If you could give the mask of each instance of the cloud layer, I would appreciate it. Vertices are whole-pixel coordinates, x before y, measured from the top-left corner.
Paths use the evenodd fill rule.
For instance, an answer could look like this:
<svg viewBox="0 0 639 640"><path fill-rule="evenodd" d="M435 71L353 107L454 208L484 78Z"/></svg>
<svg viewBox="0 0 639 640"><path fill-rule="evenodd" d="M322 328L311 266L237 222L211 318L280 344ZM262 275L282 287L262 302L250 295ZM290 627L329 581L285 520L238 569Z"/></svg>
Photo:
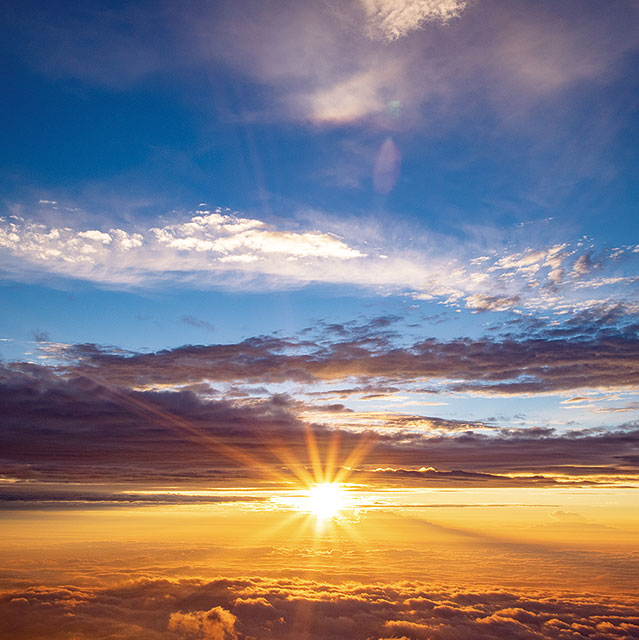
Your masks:
<svg viewBox="0 0 639 640"><path fill-rule="evenodd" d="M34 586L26 589L5 590L0 601L3 616L9 625L6 629L15 640L25 640L38 637L90 639L98 633L139 640L273 640L285 637L303 637L309 640L365 640L408 639L449 640L472 637L481 640L619 640L639 637L638 601L632 596L608 597L590 593L579 594L531 590L525 593L507 590L444 588L423 583L382 583L366 584L355 581L335 584L299 579L279 579L242 578L201 581L142 580L104 588Z"/></svg>
<svg viewBox="0 0 639 640"><path fill-rule="evenodd" d="M74 502L126 504L137 501L125 491L150 488L247 487L273 487L300 486L302 475L294 469L312 469L308 437L312 435L320 451L328 451L333 440L341 442L336 464L351 468L350 474L371 486L526 487L610 486L634 484L639 480L636 461L639 444L638 426L632 422L615 428L556 431L550 428L498 429L484 423L449 420L434 417L387 413L359 415L341 405L311 405L282 394L241 397L210 394L190 390L174 391L159 390L135 391L92 375L62 375L40 365L17 364L1 369L0 395L3 405L0 438L2 449L0 473L6 478L2 499L16 507L20 501L51 502L57 489L46 488L47 483L82 482L88 493L63 491L59 496L62 505ZM105 494L103 482L124 494ZM148 501L170 502L174 499L160 495ZM362 456L349 457L361 448Z"/></svg>

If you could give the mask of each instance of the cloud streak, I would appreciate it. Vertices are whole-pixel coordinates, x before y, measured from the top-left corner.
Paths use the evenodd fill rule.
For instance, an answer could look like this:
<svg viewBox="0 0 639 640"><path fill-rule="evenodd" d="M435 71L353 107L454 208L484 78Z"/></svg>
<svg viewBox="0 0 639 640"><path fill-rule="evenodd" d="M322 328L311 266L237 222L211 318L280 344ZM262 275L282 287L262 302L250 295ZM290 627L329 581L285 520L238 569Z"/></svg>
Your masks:
<svg viewBox="0 0 639 640"><path fill-rule="evenodd" d="M26 264L59 275L118 285L134 284L163 278L162 273L221 272L251 263L265 263L255 271L270 272L285 277L287 264L296 261L311 261L314 265L325 260L346 261L366 255L332 235L315 231L301 233L269 229L262 221L234 216L218 210L214 212L202 212L186 222L150 228L141 233L119 229L76 231L68 227L51 227L14 218L2 219L3 225L0 229L0 247Z"/></svg>
<svg viewBox="0 0 639 640"><path fill-rule="evenodd" d="M226 345L191 345L150 353L120 353L95 345L63 345L51 347L51 355L67 362L71 372L97 374L116 384L141 388L157 385L186 385L204 381L262 383L329 383L357 379L363 384L394 385L431 383L452 391L501 395L538 394L584 389L634 389L639 383L639 341L636 324L606 329L586 323L582 326L548 327L536 334L509 335L503 338L461 338L449 341L440 341L432 338L419 341L407 347L398 346L382 332L376 339L374 332L366 337L331 341L327 343L264 336Z"/></svg>
<svg viewBox="0 0 639 640"><path fill-rule="evenodd" d="M25 280L54 276L84 280L105 286L125 289L185 284L196 288L273 289L319 283L349 285L368 291L404 295L419 300L431 300L477 312L552 310L556 313L579 312L598 308L620 306L630 313L637 310L636 293L639 278L629 275L639 262L639 245L626 245L595 252L592 246L557 244L541 249L528 248L515 252L492 248L488 255L478 255L470 248L462 252L451 239L427 236L422 246L398 239L389 244L380 228L362 223L342 226L343 236L316 229L294 231L271 226L258 219L242 217L219 209L212 211L200 211L184 221L127 230L119 228L77 230L67 226L49 226L12 215L0 219L0 255L4 256L3 275L7 278Z"/></svg>

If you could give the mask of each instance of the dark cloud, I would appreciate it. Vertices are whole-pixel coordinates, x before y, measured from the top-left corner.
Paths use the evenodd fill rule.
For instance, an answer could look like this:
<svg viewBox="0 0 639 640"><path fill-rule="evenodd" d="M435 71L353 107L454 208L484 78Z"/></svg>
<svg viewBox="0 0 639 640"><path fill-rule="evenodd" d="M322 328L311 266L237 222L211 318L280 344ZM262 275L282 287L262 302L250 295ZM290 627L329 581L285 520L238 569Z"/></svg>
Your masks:
<svg viewBox="0 0 639 640"><path fill-rule="evenodd" d="M185 315L181 317L181 321L184 323L197 328L203 329L207 331L214 332L216 327L211 323L207 321L199 319L191 315Z"/></svg>
<svg viewBox="0 0 639 640"><path fill-rule="evenodd" d="M487 473L531 473L535 475L546 475L573 476L580 475L590 480L604 476L627 475L633 478L637 473L637 467L619 453L619 449L633 453L639 445L639 429L634 425L628 425L628 429L606 430L594 433L587 431L575 431L568 433L552 433L542 436L535 433L527 436L526 431L489 435L467 432L451 435L436 435L425 437L414 434L379 436L377 445L367 457L367 462L382 467L390 467L414 470L432 467L439 470L460 470ZM388 456L383 445L395 441ZM425 480L429 475L421 475ZM518 480L512 479L514 485Z"/></svg>
<svg viewBox="0 0 639 640"><path fill-rule="evenodd" d="M83 492L63 490L56 492L35 489L17 483L8 489L0 489L0 506L1 510L44 509L80 509L121 506L132 507L180 505L189 504L252 503L265 502L266 498L250 496L232 495L219 496L209 495L188 495L172 493L148 494L140 494L120 492L103 493L91 490L91 486L87 485Z"/></svg>
<svg viewBox="0 0 639 640"><path fill-rule="evenodd" d="M446 419L429 416L417 415L409 415L397 413L395 414L382 414L384 417L384 426L390 428L406 430L413 429L419 429L425 431L458 432L471 432L475 429L485 430L495 428L486 422L478 421Z"/></svg>
<svg viewBox="0 0 639 640"><path fill-rule="evenodd" d="M306 383L361 379L363 384L395 385L426 380L448 381L450 390L505 394L542 393L595 387L600 388L636 387L639 383L639 337L635 326L618 331L608 329L586 335L556 337L551 333L516 339L461 338L446 342L430 339L415 343L410 347L395 347L387 336L372 333L369 337L324 343L302 342L267 336L252 338L236 344L216 345L191 345L151 353L123 354L94 344L72 345L57 354L67 359L70 371L101 376L114 383L129 386L143 386L153 384L190 384L208 380L223 382L275 383L290 382Z"/></svg>
<svg viewBox="0 0 639 640"><path fill-rule="evenodd" d="M289 637L311 640L360 640L398 638L441 640L475 638L482 640L563 640L567 639L628 640L639 637L639 601L631 595L608 596L532 590L524 592L495 589L444 588L423 583L332 583L294 578L235 578L205 582L198 580L143 580L107 587L57 587L35 586L25 589L6 590L0 598L0 612L6 622L5 633L14 640L111 637L150 640L204 639L211 640L272 640Z"/></svg>
<svg viewBox="0 0 639 640"><path fill-rule="evenodd" d="M172 391L161 390L135 391L83 376L64 376L45 366L24 363L0 368L0 400L4 409L0 417L0 473L30 483L35 496L42 494L37 482L114 483L129 491L137 488L179 486L282 486L282 482L294 480L293 464L311 468L307 436L312 434L321 453L327 451L332 440L340 440L337 464L346 464L349 455L374 433L362 459L348 464L373 483L397 481L425 486L522 486L553 486L559 479L574 484L621 483L637 476L636 458L639 447L639 428L632 422L614 429L575 430L563 433L546 428L518 429L494 429L484 423L388 413L355 413L338 404L311 407L284 394L257 397L207 398L190 390ZM7 495L14 496L17 489L12 484ZM306 422L301 414L315 419L317 423ZM380 467L389 471L371 473Z"/></svg>
<svg viewBox="0 0 639 640"><path fill-rule="evenodd" d="M392 394L402 390L398 387L383 385L374 385L365 385L348 388L343 388L319 391L310 391L305 394L310 397L324 396L346 398L355 395L364 394L369 397L374 396L383 396ZM435 393L435 390L420 389L418 393Z"/></svg>
<svg viewBox="0 0 639 640"><path fill-rule="evenodd" d="M439 484L450 487L484 486L489 487L574 487L601 484L585 478L577 480L559 481L554 478L541 475L525 475L514 477L509 476L465 471L461 470L441 471L433 468L423 469L413 469L391 468L386 467L372 470L368 475L363 473L364 477L370 477L378 482L406 485L429 486L435 486Z"/></svg>
<svg viewBox="0 0 639 640"><path fill-rule="evenodd" d="M246 477L263 479L266 465L274 467L278 460L264 449L264 442L273 432L282 437L291 432L302 434L301 424L290 410L294 403L284 396L239 401L231 400L202 400L192 391L170 392L142 392L102 385L91 379L81 377L62 379L38 365L24 365L16 369L0 369L0 394L3 406L0 435L3 473L36 479L58 480L79 479L89 483L97 480L130 481L141 478L161 482L185 482L196 479L220 480ZM263 468L252 466L254 452L258 453Z"/></svg>
<svg viewBox="0 0 639 640"><path fill-rule="evenodd" d="M574 338L580 340L596 337L603 339L607 337L624 336L631 338L636 336L639 330L635 314L631 312L623 305L611 303L602 303L585 310L573 313L558 324L556 320L550 324L548 319L533 316L517 315L510 319L491 326L491 330L500 332L503 338L515 340L521 340L527 338L548 339L552 340Z"/></svg>

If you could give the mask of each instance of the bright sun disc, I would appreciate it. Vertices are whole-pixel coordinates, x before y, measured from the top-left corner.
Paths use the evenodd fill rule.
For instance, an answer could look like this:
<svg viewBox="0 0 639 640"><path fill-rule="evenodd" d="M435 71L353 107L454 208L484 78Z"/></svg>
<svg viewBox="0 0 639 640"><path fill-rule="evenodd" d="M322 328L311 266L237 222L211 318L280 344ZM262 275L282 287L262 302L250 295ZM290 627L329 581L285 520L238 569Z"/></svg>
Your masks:
<svg viewBox="0 0 639 640"><path fill-rule="evenodd" d="M313 486L309 491L309 500L311 512L320 520L328 520L338 515L340 510L344 504L343 492L341 486L337 483L323 483Z"/></svg>

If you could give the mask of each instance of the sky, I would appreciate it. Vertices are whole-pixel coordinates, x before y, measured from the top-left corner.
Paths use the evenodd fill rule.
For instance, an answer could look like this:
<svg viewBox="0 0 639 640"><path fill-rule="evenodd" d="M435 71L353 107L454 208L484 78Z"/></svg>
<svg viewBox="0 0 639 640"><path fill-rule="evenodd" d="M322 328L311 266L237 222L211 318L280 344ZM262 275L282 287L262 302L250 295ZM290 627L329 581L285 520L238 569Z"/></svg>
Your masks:
<svg viewBox="0 0 639 640"><path fill-rule="evenodd" d="M20 639L267 640L629 639L639 637L639 232L638 201L639 5L636 1L404 0L242 0L42 2L27 0L0 8L0 71L5 98L0 104L0 512L0 614L9 624L0 637Z"/></svg>

